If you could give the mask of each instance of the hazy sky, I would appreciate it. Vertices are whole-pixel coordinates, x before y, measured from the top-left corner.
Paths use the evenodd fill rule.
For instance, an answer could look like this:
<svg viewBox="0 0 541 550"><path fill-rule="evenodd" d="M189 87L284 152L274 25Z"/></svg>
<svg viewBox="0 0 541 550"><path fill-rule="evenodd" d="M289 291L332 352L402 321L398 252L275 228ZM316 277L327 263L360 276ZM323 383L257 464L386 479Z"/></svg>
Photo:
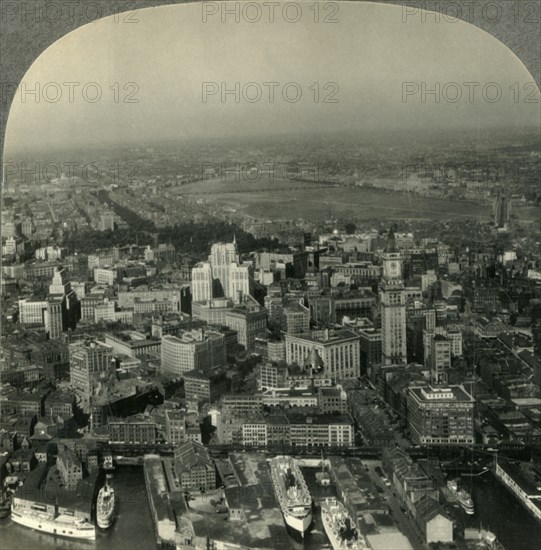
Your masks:
<svg viewBox="0 0 541 550"><path fill-rule="evenodd" d="M331 12L322 11L316 24L310 2L302 6L300 21L292 24L282 17L282 7L276 8L275 21L271 23L265 10L259 22L236 21L230 16L224 24L218 12L203 23L201 3L145 9L132 16L138 23L121 23L112 17L97 21L69 34L45 51L27 73L13 103L7 126L6 152L96 144L151 143L155 140L228 135L259 135L335 129L416 129L540 125L539 95L530 74L515 55L492 36L467 23L426 20L411 15L404 24L402 7L377 4L338 4L337 24L320 21ZM223 103L219 92L202 101L202 82L225 84L232 89L237 81L241 89L239 104L231 93ZM253 104L243 98L242 87L249 82L256 82L263 96ZM323 88L327 82L337 83L336 104L322 101L335 87ZM282 93L287 82L297 83L286 90L291 100L300 89L302 95L295 104L283 99ZM421 88L434 89L439 82L438 103L432 94L422 98ZM276 82L274 103L269 103L269 87L263 82ZM103 96L94 103L96 86L84 86L95 81ZM139 103L123 103L135 89L131 82L139 87L132 97ZM39 85L39 103L29 91ZM246 90L249 98L256 97L256 85ZM405 82L411 94L403 100ZM320 91L319 101L313 100L316 86ZM463 99L453 102L459 90Z"/></svg>

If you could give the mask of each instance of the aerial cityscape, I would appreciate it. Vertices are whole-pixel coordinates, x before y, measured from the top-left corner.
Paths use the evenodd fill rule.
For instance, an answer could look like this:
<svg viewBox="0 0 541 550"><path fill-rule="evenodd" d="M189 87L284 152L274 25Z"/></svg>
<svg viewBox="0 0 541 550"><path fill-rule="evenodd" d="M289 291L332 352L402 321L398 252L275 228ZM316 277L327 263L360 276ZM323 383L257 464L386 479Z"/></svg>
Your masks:
<svg viewBox="0 0 541 550"><path fill-rule="evenodd" d="M146 135L138 132L114 144L97 142L102 111L84 144L75 119L59 129L16 103L7 133L1 213L0 478L0 541L2 548L129 549L316 549L403 550L438 549L535 550L541 537L541 146L538 111L530 123L433 127L338 126L288 129L278 123L267 131L219 132L230 125L229 114L213 134ZM28 117L43 122L43 148L23 131Z"/></svg>

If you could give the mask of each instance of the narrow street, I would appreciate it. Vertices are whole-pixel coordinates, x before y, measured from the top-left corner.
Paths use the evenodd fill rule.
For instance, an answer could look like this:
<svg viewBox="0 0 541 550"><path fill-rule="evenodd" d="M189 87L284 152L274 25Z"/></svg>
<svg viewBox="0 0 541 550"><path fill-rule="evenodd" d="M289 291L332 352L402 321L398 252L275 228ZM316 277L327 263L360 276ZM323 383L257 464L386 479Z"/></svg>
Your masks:
<svg viewBox="0 0 541 550"><path fill-rule="evenodd" d="M381 461L371 460L363 460L363 462L368 468L368 474L375 486L382 490L381 495L387 503L394 521L398 529L406 536L415 550L420 550L427 547L423 537L413 520L407 511L403 512L401 508L401 503L397 497L393 495L393 489L386 486L382 478L375 470L376 467L381 467Z"/></svg>

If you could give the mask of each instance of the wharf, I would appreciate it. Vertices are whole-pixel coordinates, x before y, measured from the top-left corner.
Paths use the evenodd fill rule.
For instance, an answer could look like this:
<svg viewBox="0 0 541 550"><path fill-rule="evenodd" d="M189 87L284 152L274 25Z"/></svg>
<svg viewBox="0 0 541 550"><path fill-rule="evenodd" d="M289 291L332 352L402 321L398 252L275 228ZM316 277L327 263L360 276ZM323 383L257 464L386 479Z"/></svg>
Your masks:
<svg viewBox="0 0 541 550"><path fill-rule="evenodd" d="M261 454L238 453L230 455L229 459L216 460L216 465L225 488L218 491L223 495L227 513L213 507L210 500L207 507L193 501L193 506L187 500L175 474L171 459L149 454L144 459L145 482L158 544L171 544L194 548L222 547L244 549L259 549L290 548L291 544L279 505L276 499L266 456ZM195 500L200 500L206 496L210 499L209 492Z"/></svg>

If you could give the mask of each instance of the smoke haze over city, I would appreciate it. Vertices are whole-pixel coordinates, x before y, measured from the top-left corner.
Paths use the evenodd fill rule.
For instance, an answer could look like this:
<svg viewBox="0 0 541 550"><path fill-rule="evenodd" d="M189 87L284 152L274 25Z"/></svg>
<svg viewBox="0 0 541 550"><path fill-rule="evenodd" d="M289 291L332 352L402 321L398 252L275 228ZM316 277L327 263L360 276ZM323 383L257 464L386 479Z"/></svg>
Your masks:
<svg viewBox="0 0 541 550"><path fill-rule="evenodd" d="M220 14L202 17L201 4L144 9L137 13L137 24L120 24L112 16L75 30L47 49L30 68L15 96L7 127L6 148L8 155L13 151L107 144L149 144L157 141L200 138L259 136L294 133L326 134L329 130L352 130L368 135L373 131L427 133L440 129L466 129L480 132L497 127L536 127L539 123L539 93L528 70L508 48L490 35L468 23L411 16L405 23L401 7L376 4L340 4L339 23L325 23L323 11L317 23L306 7L299 22L289 23L278 12L272 24L264 17L255 24L229 16L223 24ZM241 91L235 96L235 82Z"/></svg>

